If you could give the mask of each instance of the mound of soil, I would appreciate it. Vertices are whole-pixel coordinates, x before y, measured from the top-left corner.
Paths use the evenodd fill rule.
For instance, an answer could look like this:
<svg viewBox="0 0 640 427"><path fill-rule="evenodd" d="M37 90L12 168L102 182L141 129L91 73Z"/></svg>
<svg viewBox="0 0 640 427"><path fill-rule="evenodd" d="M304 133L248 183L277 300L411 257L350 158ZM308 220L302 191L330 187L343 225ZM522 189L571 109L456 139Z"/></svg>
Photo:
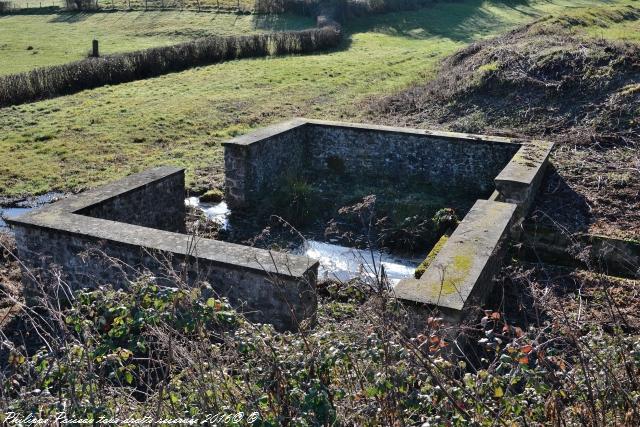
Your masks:
<svg viewBox="0 0 640 427"><path fill-rule="evenodd" d="M538 205L544 209L543 217L573 231L587 231L627 238L640 238L640 45L583 38L563 30L564 22L551 22L543 20L492 39L474 44L445 59L435 79L378 101L372 107L373 114L390 124L419 127L438 127L456 131L553 140L558 143L553 159L556 172L546 180Z"/></svg>

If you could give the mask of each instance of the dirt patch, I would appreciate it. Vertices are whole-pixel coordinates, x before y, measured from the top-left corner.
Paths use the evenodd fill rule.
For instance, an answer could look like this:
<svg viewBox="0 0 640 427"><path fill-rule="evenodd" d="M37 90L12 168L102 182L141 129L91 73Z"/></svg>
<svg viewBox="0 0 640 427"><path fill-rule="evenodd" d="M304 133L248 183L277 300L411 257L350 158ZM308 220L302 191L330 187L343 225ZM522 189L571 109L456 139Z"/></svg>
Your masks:
<svg viewBox="0 0 640 427"><path fill-rule="evenodd" d="M558 205L556 183L561 179L565 191L577 193L570 198L563 194L560 202L564 207L562 214L554 218L556 209L544 213L554 221L573 219L565 224L570 229L627 238L640 238L640 119L640 46L630 43L616 43L603 40L588 39L566 31L565 27L575 24L556 20L542 20L499 37L471 45L445 60L436 79L375 102L371 110L376 119L392 124L419 127L434 127L466 132L485 133L552 140L558 144L552 158L558 176L549 178L538 204L538 209ZM573 199L582 199L584 203L566 204ZM576 211L567 215L566 208Z"/></svg>

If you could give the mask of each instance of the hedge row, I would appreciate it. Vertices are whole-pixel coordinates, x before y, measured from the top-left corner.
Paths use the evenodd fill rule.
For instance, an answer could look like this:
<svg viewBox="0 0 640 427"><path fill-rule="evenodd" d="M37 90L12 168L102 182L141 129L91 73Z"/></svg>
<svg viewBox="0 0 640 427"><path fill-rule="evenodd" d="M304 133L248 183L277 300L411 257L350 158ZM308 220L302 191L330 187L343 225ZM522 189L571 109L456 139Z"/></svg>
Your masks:
<svg viewBox="0 0 640 427"><path fill-rule="evenodd" d="M237 36L213 36L170 46L154 48L96 58L90 58L62 65L38 68L28 72L4 76L0 77L0 107L8 106L72 93L105 85L122 83L182 70L189 68L233 59L295 53L308 53L337 46L341 39L341 29L337 26L326 26L319 28L299 31Z"/></svg>

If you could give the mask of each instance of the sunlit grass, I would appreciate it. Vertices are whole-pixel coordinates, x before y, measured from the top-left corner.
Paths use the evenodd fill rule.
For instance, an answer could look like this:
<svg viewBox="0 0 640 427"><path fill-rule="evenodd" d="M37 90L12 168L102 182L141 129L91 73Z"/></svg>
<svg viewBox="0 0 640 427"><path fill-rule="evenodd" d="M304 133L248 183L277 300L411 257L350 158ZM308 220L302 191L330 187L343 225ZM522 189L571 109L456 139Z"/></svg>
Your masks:
<svg viewBox="0 0 640 427"><path fill-rule="evenodd" d="M26 71L39 66L60 64L85 58L91 49L93 39L99 40L101 54L123 52L176 43L210 35L244 34L268 31L304 29L314 25L313 19L300 17L284 16L253 16L245 15L164 11L160 12L69 13L34 15L10 15L0 16L0 75Z"/></svg>
<svg viewBox="0 0 640 427"><path fill-rule="evenodd" d="M347 40L342 48L329 53L232 61L141 81L82 92L74 95L0 110L0 195L15 195L91 187L153 165L174 164L187 167L188 184L193 187L207 187L220 180L223 168L221 142L256 127L297 116L346 120L361 120L368 99L403 88L416 81L431 78L441 59L473 41L500 33L545 14L603 3L592 1L563 1L495 2L469 1L462 3L439 3L427 9L354 20L346 24Z"/></svg>

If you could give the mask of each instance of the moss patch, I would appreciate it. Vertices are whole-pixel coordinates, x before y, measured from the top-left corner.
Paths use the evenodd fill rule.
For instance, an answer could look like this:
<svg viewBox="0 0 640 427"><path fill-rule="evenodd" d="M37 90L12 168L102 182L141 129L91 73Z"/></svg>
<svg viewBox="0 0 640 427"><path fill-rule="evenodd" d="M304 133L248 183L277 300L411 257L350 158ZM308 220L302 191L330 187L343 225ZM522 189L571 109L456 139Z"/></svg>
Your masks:
<svg viewBox="0 0 640 427"><path fill-rule="evenodd" d="M448 235L443 235L434 246L429 253L425 259L416 269L413 276L417 279L420 279L428 267L433 261L444 245L448 241L449 237Z"/></svg>
<svg viewBox="0 0 640 427"><path fill-rule="evenodd" d="M217 189L213 189L206 192L200 197L200 201L202 202L209 203L217 203L222 201L224 197L224 193L221 190Z"/></svg>
<svg viewBox="0 0 640 427"><path fill-rule="evenodd" d="M461 284L467 277L470 270L473 264L473 259L471 254L460 254L453 257L453 262L444 273L444 279L441 288L437 290L439 294L446 295L458 292Z"/></svg>

